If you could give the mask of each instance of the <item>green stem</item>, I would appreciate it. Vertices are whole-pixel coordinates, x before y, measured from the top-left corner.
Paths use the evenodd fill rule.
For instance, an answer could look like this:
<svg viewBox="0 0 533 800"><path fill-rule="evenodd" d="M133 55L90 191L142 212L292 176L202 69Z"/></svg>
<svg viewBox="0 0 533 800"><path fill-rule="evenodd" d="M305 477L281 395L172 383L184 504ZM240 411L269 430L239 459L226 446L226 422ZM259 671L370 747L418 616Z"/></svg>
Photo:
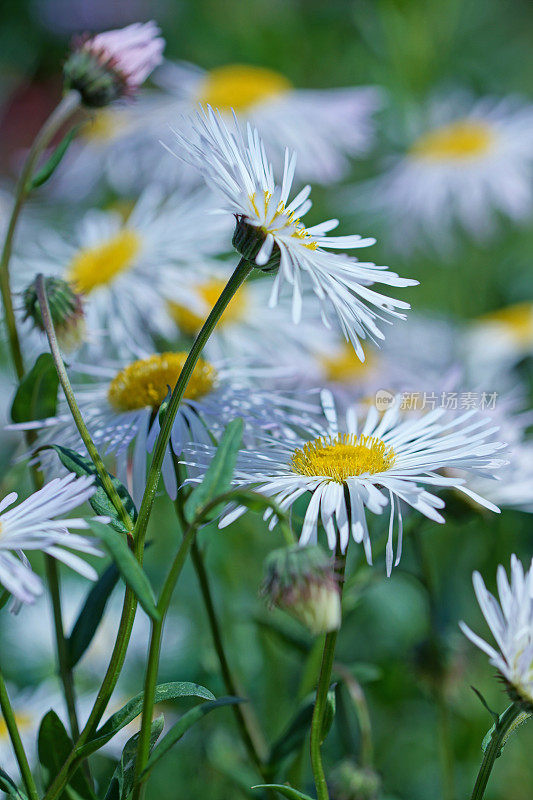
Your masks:
<svg viewBox="0 0 533 800"><path fill-rule="evenodd" d="M331 677L338 631L332 631L326 635L318 683L315 703L311 725L310 744L311 764L317 795L317 800L329 800L329 796L325 774L322 762L321 751L323 740L323 723ZM339 578L341 591L346 562L346 556L340 553L338 547L336 552L337 564L337 573Z"/></svg>
<svg viewBox="0 0 533 800"><path fill-rule="evenodd" d="M522 710L519 705L514 703L500 716L498 724L494 728L491 738L485 750L483 758L471 798L471 800L482 800L490 776L494 765L495 760L499 757L501 750L509 731L522 712Z"/></svg>
<svg viewBox="0 0 533 800"><path fill-rule="evenodd" d="M147 762L149 754L150 736L160 656L161 642L164 622L175 587L184 565L197 530L196 523L189 526L183 538L173 563L163 586L157 606L160 618L152 621L148 660L144 688L142 723L139 738L135 772L135 787L133 795L134 800L140 797L143 783L147 776L141 777Z"/></svg>
<svg viewBox="0 0 533 800"><path fill-rule="evenodd" d="M17 224L25 201L30 191L30 182L39 157L57 132L72 115L80 105L81 97L77 91L71 91L65 95L41 128L34 141L24 165L16 187L15 201L9 222L0 260L0 291L4 307L9 346L18 379L21 380L24 374L24 365L17 328L11 292L9 266Z"/></svg>
<svg viewBox="0 0 533 800"><path fill-rule="evenodd" d="M128 532L133 530L133 523L118 494L105 467L101 457L90 435L79 408L62 358L50 310L48 299L46 292L44 276L41 274L36 277L36 289L43 323L58 376L64 392L66 400L77 428L106 493L116 510Z"/></svg>
<svg viewBox="0 0 533 800"><path fill-rule="evenodd" d="M1 671L0 672L0 706L11 741L23 782L30 800L38 800L39 796L37 790L20 736L15 717L9 698Z"/></svg>
<svg viewBox="0 0 533 800"><path fill-rule="evenodd" d="M148 475L147 482L135 528L135 537L144 541L149 518L157 490L163 461L167 448L175 418L185 390L201 353L205 345L227 306L242 284L254 268L252 264L242 258L222 292L197 336L187 357L171 396L154 449L154 453Z"/></svg>

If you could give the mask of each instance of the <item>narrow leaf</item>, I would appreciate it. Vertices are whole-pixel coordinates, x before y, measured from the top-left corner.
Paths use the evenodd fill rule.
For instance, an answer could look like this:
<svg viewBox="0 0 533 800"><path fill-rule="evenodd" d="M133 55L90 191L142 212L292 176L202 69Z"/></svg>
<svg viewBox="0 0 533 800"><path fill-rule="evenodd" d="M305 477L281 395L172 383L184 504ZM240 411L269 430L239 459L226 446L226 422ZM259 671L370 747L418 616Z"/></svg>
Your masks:
<svg viewBox="0 0 533 800"><path fill-rule="evenodd" d="M336 708L336 684L333 684L328 691L322 724L321 735L321 744L326 739L331 727L335 716Z"/></svg>
<svg viewBox="0 0 533 800"><path fill-rule="evenodd" d="M148 760L147 765L142 775L150 772L155 765L183 736L195 723L208 713L216 708L239 703L244 702L242 698L227 696L211 701L205 702L185 713L174 725L158 745L154 749L152 754Z"/></svg>
<svg viewBox="0 0 533 800"><path fill-rule="evenodd" d="M120 574L117 565L113 562L102 574L89 592L82 608L67 640L69 666L71 670L79 661L91 643L101 620L109 598L118 581Z"/></svg>
<svg viewBox="0 0 533 800"><path fill-rule="evenodd" d="M48 353L44 353L38 356L32 368L22 379L17 389L11 408L11 417L14 423L21 423L55 416L57 404L57 394L59 381L52 356Z"/></svg>
<svg viewBox="0 0 533 800"><path fill-rule="evenodd" d="M121 757L112 777L104 800L125 800L132 791L138 744L140 733L138 732L128 740L123 749ZM151 727L149 752L151 752L163 730L164 726L164 717L161 715L153 721Z"/></svg>
<svg viewBox="0 0 533 800"><path fill-rule="evenodd" d="M0 791L3 791L9 798L13 798L16 800L27 800L27 796L20 791L15 783L5 771L0 766Z"/></svg>
<svg viewBox="0 0 533 800"><path fill-rule="evenodd" d="M117 732L126 726L142 712L144 692L141 692L114 714L97 730L92 738L82 750L84 756L89 754L99 749L114 737ZM193 697L205 700L215 700L214 695L207 689L198 684L187 682L173 682L159 685L156 690L155 697L155 704L187 697Z"/></svg>
<svg viewBox="0 0 533 800"><path fill-rule="evenodd" d="M277 784L260 784L252 787L252 789L271 789L276 791L283 796L292 800L315 800L309 796L289 786Z"/></svg>
<svg viewBox="0 0 533 800"><path fill-rule="evenodd" d="M151 585L146 574L129 548L125 538L118 535L116 531L96 520L90 520L89 524L93 533L102 543L115 563L126 584L131 588L145 611L152 619L159 619L159 613L156 607Z"/></svg>
<svg viewBox="0 0 533 800"><path fill-rule="evenodd" d="M40 762L45 772L45 784L47 789L61 769L73 749L73 744L62 723L55 711L51 710L42 718L38 736L38 753ZM79 771L71 777L69 782L71 787L77 795L85 800L93 800L94 796L83 772Z"/></svg>
<svg viewBox="0 0 533 800"><path fill-rule="evenodd" d="M217 497L230 489L238 453L242 440L243 423L242 419L238 418L231 421L224 431L214 456L206 472L202 483L196 487L191 493L185 504L185 514L188 521L192 522L198 511ZM211 514L216 515L216 508Z"/></svg>
<svg viewBox="0 0 533 800"><path fill-rule="evenodd" d="M79 129L80 125L76 125L68 132L58 145L50 157L39 171L33 177L29 182L28 189L30 191L44 184L51 176L60 163L72 141Z"/></svg>
<svg viewBox="0 0 533 800"><path fill-rule="evenodd" d="M314 693L303 701L285 730L272 746L269 757L269 765L274 766L299 748L304 741L309 731L313 713L315 696Z"/></svg>
<svg viewBox="0 0 533 800"><path fill-rule="evenodd" d="M45 445L39 450L53 449L58 455L63 465L70 471L78 476L89 475L95 476L96 491L89 501L92 507L98 515L110 517L112 526L121 533L128 532L118 515L117 511L108 496L97 474L96 468L90 459L69 448L58 445ZM110 475L111 480L125 508L134 523L138 513L132 499L127 490L118 479Z"/></svg>

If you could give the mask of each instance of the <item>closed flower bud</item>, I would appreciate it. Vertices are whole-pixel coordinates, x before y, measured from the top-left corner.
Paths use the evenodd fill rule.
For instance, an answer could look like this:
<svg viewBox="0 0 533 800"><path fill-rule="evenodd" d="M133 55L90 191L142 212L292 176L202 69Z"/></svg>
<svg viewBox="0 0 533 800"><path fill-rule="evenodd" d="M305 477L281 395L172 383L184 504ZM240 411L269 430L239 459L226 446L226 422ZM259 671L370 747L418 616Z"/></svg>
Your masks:
<svg viewBox="0 0 533 800"><path fill-rule="evenodd" d="M265 575L262 592L269 603L286 611L307 627L313 635L319 635L339 628L341 621L341 601L339 587L331 559L317 546L300 547L295 546L277 550L270 554L265 564Z"/></svg>
<svg viewBox="0 0 533 800"><path fill-rule="evenodd" d="M45 281L45 289L49 303L50 311L59 344L66 353L80 346L85 337L86 329L83 308L80 296L73 289L69 283L61 279L49 276ZM37 295L35 280L23 291L24 320L31 319L37 329L44 332L45 330Z"/></svg>
<svg viewBox="0 0 533 800"><path fill-rule="evenodd" d="M91 37L82 37L75 41L73 50L63 67L66 89L78 90L86 106L96 108L105 106L117 99L134 94L156 66L161 63L164 40L159 36L160 30L153 21L144 24L136 23L122 29L104 32Z"/></svg>
<svg viewBox="0 0 533 800"><path fill-rule="evenodd" d="M332 800L378 800L380 793L381 781L379 775L372 770L367 768L361 768L348 758L337 765L332 774L331 779L331 794Z"/></svg>

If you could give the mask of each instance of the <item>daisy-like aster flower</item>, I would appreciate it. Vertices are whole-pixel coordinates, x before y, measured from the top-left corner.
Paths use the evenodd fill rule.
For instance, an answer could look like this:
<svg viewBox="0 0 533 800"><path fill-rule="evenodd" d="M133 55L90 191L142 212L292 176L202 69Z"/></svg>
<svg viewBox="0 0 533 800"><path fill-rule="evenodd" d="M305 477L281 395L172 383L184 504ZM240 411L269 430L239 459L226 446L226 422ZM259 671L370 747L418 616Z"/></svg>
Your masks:
<svg viewBox="0 0 533 800"><path fill-rule="evenodd" d="M330 550L338 545L345 552L351 534L355 541L363 544L367 560L371 563L371 541L365 517L365 507L377 515L390 505L389 535L386 552L387 575L392 571L394 518L398 515L398 539L395 564L400 562L402 543L402 519L400 500L434 521L441 523L445 521L439 510L445 506L444 501L423 487L455 488L487 508L498 512L497 506L479 496L466 486L464 478L443 476L437 471L450 466L469 472L490 475L505 462L493 456L504 444L489 440L495 430L487 419L480 418L469 412L447 421L442 420L445 411L437 409L415 419L411 415L402 420L398 402L382 416L372 406L361 427L354 408L347 410L345 427L340 430L333 400L329 392L323 391L323 404L328 426L307 440L286 441L269 437L260 448L240 453L235 474L236 485L250 487L275 498L283 509L289 509L298 498L305 495L310 497L300 536L300 544L316 543L320 519L324 525ZM191 448L187 453L187 463L206 467L212 452L211 448L199 448L197 453ZM247 510L238 506L227 511L220 524L227 525ZM274 516L270 525L277 524Z"/></svg>
<svg viewBox="0 0 533 800"><path fill-rule="evenodd" d="M522 105L514 98L498 99L486 98L467 103L463 97L453 96L443 100L437 100L430 105L425 122L413 123L412 128L419 128L418 135L412 135L405 153L397 159L386 173L368 186L368 193L357 187L358 206L362 201L384 214L392 232L392 241L401 249L413 249L429 239L441 250L447 250L453 240L454 228L461 227L474 237L482 239L493 233L497 223L497 212L517 222L529 219L533 205L533 105Z"/></svg>
<svg viewBox="0 0 533 800"><path fill-rule="evenodd" d="M473 372L481 372L484 379L492 373L496 374L505 369L516 365L520 360L533 353L533 302L526 301L497 309L472 321L467 329L464 339L464 349L465 359Z"/></svg>
<svg viewBox="0 0 533 800"><path fill-rule="evenodd" d="M156 66L161 63L165 41L160 37L160 30L152 20L144 24L136 23L121 29L104 32L91 37L81 37L75 42L74 51L67 60L64 67L66 87L78 90L87 106L95 107L104 106L121 97L133 95Z"/></svg>
<svg viewBox="0 0 533 800"><path fill-rule="evenodd" d="M13 508L18 496L14 491L0 501L0 581L18 603L32 603L42 592L42 580L33 572L25 555L24 551L39 550L61 561L85 577L94 580L97 576L96 571L81 558L69 550L73 550L92 555L101 555L100 550L85 536L69 533L69 529L88 529L88 523L83 518L62 518L63 515L85 502L95 491L92 477L75 478L72 473L65 477L54 479Z"/></svg>
<svg viewBox="0 0 533 800"><path fill-rule="evenodd" d="M147 452L151 452L160 430L158 411L170 388L174 386L187 357L187 351L154 353L119 367L115 366L79 367L81 380L72 382L81 412L96 445L117 458L117 477L130 487L134 500L140 500L145 489ZM257 370L229 368L224 362L211 362L200 358L191 376L174 422L168 450L163 463L162 472L166 490L175 499L177 491L176 477L171 452L178 456L189 442L212 443L212 435L218 437L232 418L241 417L245 424L245 438L248 442L257 430L271 430L278 426L284 431L294 419L311 419L317 412L315 403L287 398L274 392L251 388L250 378L258 376ZM55 443L72 448L80 452L84 449L64 401L60 401L58 415L50 419L10 426L19 429L40 430L39 444Z"/></svg>
<svg viewBox="0 0 533 800"><path fill-rule="evenodd" d="M61 709L62 705L62 699L57 687L53 681L47 681L35 689L18 689L11 685L7 687L17 726L31 769L38 764L37 740L40 724L44 715L50 708ZM9 775L15 775L18 767L12 747L11 740L4 718L0 713L0 764L3 770ZM19 630L18 636L20 640L20 619L18 622ZM51 665L50 673L55 669L55 665ZM27 646L22 657L27 655ZM25 637L26 643L32 640ZM41 617L41 631L42 629L42 615Z"/></svg>
<svg viewBox="0 0 533 800"><path fill-rule="evenodd" d="M229 117L234 109L244 119L260 130L277 166L282 166L285 148L289 147L298 151L297 175L299 179L327 184L343 178L349 168L349 156L360 156L368 151L374 140L374 127L373 114L382 104L381 92L375 87L353 87L319 90L297 90L284 75L267 68L243 64L229 64L207 71L190 64L165 62L157 71L154 80L166 93L166 104L161 106L159 113L162 122L166 123L179 113L187 114L199 104L216 108Z"/></svg>
<svg viewBox="0 0 533 800"><path fill-rule="evenodd" d="M184 264L191 268L219 249L229 232L226 220L215 216L209 237L205 237L205 216L212 210L213 204L210 194L203 189L184 196L178 192L165 199L158 187L152 186L144 192L126 216L117 210L89 210L81 220L71 236L44 226L35 231L33 240L19 252L19 268L15 273L28 282L38 272L68 280L83 297L89 348L96 353L110 344L117 355L136 353L153 347L152 334L171 336L174 328L168 313L167 301L188 302L189 296L187 288L179 279L176 267Z"/></svg>
<svg viewBox="0 0 533 800"><path fill-rule="evenodd" d="M473 643L489 656L490 662L499 672L505 681L512 699L525 702L529 707L533 707L533 561L528 571L524 572L523 565L514 554L511 558L511 578L510 583L503 565L499 565L497 572L497 584L499 601L488 591L480 574L476 571L473 575L473 583L478 603L496 642L497 648L491 645L471 630L464 622L460 623L461 629Z"/></svg>
<svg viewBox="0 0 533 800"><path fill-rule="evenodd" d="M375 239L362 239L359 235L328 237L327 233L338 225L338 220L330 220L306 229L301 219L311 206L309 185L289 202L297 155L286 152L282 183L278 186L257 130L248 126L245 140L236 119L233 126L228 127L220 114L209 108L198 113L192 124L192 133L176 133L180 147L178 155L198 168L206 181L226 201L222 210L234 214L238 222L232 243L241 254L262 269L276 271L269 302L272 307L277 304L283 286L287 284L292 288L292 317L297 324L302 314L303 280L307 283L321 301L324 322L328 325L328 310L333 309L345 336L351 340L361 360L364 356L359 339L368 337L374 341L385 337L375 322L405 317L398 309L409 309L409 304L381 294L370 288L374 282L402 288L415 285L416 281L401 278L386 268L358 261L345 255L329 253L327 248L337 250L365 247L374 243Z"/></svg>

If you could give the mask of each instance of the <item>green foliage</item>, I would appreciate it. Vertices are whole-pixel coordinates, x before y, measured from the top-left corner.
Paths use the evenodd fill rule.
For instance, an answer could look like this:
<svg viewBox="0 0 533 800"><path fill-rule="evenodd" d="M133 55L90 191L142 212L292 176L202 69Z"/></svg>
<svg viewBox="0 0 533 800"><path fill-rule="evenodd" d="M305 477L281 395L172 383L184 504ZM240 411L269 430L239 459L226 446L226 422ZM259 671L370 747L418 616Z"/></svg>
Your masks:
<svg viewBox="0 0 533 800"><path fill-rule="evenodd" d="M62 723L55 711L51 710L42 718L38 736L38 750L39 760L43 768L45 784L47 789L60 770L72 751L73 744ZM85 800L93 800L94 795L83 772L79 770L70 778L69 785L79 797Z"/></svg>
<svg viewBox="0 0 533 800"><path fill-rule="evenodd" d="M229 423L220 440L218 447L201 484L195 487L188 498L185 505L185 513L188 521L192 522L199 512L219 496L230 489L238 453L242 442L243 420L238 418ZM216 516L217 509L216 507L203 519L208 519Z"/></svg>
<svg viewBox="0 0 533 800"><path fill-rule="evenodd" d="M289 786L278 784L258 784L251 788L256 789L271 789L276 791L283 796L291 800L315 800L309 796Z"/></svg>
<svg viewBox="0 0 533 800"><path fill-rule="evenodd" d="M153 619L159 619L159 614L155 602L151 585L146 574L128 546L126 539L110 528L97 520L90 520L89 524L93 533L101 542L113 560L126 584L131 588L145 611Z"/></svg>
<svg viewBox="0 0 533 800"><path fill-rule="evenodd" d="M120 573L114 561L106 569L92 587L87 596L84 604L74 624L67 642L69 665L71 669L77 664L91 643L105 610L109 598L118 581Z"/></svg>
<svg viewBox="0 0 533 800"><path fill-rule="evenodd" d="M137 750L139 738L139 733L137 733L129 739L124 748L119 762L113 774L107 791L104 800L126 800L133 788L133 781L135 770ZM164 729L164 717L161 715L152 722L150 738L150 753Z"/></svg>
<svg viewBox="0 0 533 800"><path fill-rule="evenodd" d="M11 408L11 419L16 423L21 423L53 417L56 412L59 380L52 356L48 353L42 353L37 358L32 368L22 379L17 389Z"/></svg>
<svg viewBox="0 0 533 800"><path fill-rule="evenodd" d="M98 729L83 750L83 754L87 755L99 749L114 737L116 733L127 725L142 712L144 692L141 692L115 713ZM197 684L188 682L172 682L160 685L156 688L155 699L155 704L162 702L184 698L196 698L211 701L217 698L207 689Z"/></svg>
<svg viewBox="0 0 533 800"><path fill-rule="evenodd" d="M52 175L60 163L77 133L81 125L76 125L65 135L52 154L42 167L31 179L27 190L30 191L43 185Z"/></svg>
<svg viewBox="0 0 533 800"><path fill-rule="evenodd" d="M19 790L15 783L5 771L0 766L0 790L4 792L9 798L13 798L13 800L27 800L26 794Z"/></svg>
<svg viewBox="0 0 533 800"><path fill-rule="evenodd" d="M97 473L95 466L89 458L81 455L72 449L53 444L43 446L40 450L51 449L55 451L66 468L78 476L93 475L95 480L96 491L89 500L90 504L97 514L110 517L110 524L121 533L126 533L127 529L119 518L118 513L108 496ZM110 475L111 481L132 521L136 520L137 512L132 499L127 490L118 479Z"/></svg>

